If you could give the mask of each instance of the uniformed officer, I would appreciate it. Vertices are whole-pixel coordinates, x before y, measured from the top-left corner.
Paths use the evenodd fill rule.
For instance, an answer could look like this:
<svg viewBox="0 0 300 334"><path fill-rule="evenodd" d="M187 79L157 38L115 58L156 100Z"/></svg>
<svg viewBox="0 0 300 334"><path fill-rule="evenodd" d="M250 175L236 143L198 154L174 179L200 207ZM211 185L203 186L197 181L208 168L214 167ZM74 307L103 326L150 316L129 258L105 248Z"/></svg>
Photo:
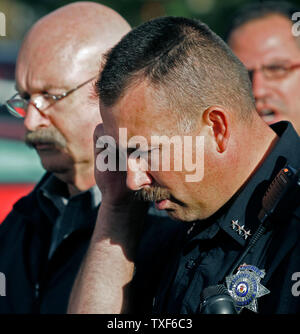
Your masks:
<svg viewBox="0 0 300 334"><path fill-rule="evenodd" d="M300 311L300 299L293 296L291 290L293 273L299 271L300 241L299 198L294 206L272 220L271 228L267 229L244 259L245 265L234 271L233 275L246 275L245 281L240 281L241 276L232 277L231 270L260 224L258 217L261 208L263 195L276 174L288 163L296 170L300 168L300 139L289 122L277 123L271 128L261 119L256 111L249 78L246 70L224 42L204 24L198 21L177 17L166 17L152 20L136 28L122 39L108 54L105 67L97 84L103 125L97 127L95 132L96 182L103 192L103 200L88 254L75 283L69 306L69 312L84 313L152 312L159 313L199 313L200 295L207 286L229 283L228 290L242 300L244 306L262 313L295 313ZM183 222L178 229L151 229L140 238L146 206L139 199L154 201L157 209L166 211L171 218ZM113 171L103 168L110 157L103 143L109 136L111 149L116 146L120 152L127 152L127 171ZM164 145L154 139L165 137L175 144L168 152L171 163L169 171L162 167L166 160ZM190 156L204 168L197 181L188 178L197 167L185 164ZM127 136L120 135L120 129L126 129ZM204 146L197 145L203 138ZM237 284L233 292L232 282ZM108 156L103 160L103 151Z"/></svg>

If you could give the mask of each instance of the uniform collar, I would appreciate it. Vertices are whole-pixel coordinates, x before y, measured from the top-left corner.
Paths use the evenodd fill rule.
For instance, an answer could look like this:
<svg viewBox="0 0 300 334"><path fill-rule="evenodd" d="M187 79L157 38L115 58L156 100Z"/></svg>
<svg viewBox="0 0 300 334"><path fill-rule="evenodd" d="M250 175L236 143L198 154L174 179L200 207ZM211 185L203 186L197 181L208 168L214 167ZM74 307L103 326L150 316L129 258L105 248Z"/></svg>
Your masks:
<svg viewBox="0 0 300 334"><path fill-rule="evenodd" d="M99 189L96 185L85 191L71 197L68 197L68 189L66 183L60 180L51 173L40 186L37 190L37 198L40 206L44 213L49 217L52 222L56 222L57 214L61 215L63 212L66 205L77 207L81 207L84 211L92 211L100 204L101 200L101 193ZM53 206L56 209L53 212Z"/></svg>

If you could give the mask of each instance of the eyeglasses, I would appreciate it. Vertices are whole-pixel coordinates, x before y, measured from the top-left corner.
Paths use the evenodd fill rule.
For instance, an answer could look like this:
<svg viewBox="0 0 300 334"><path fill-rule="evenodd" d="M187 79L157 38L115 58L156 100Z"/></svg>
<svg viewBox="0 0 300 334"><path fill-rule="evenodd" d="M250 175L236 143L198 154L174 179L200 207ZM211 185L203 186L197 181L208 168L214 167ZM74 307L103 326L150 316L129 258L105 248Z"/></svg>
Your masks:
<svg viewBox="0 0 300 334"><path fill-rule="evenodd" d="M287 77L290 72L295 69L300 67L300 64L273 64L269 65L265 65L261 66L262 67L258 69L248 70L249 76L252 83L253 79L253 76L255 71L261 71L266 79L269 80L281 79Z"/></svg>
<svg viewBox="0 0 300 334"><path fill-rule="evenodd" d="M69 90L61 94L55 95L47 93L42 93L37 96L33 102L30 97L26 98L22 97L19 92L6 101L5 105L10 113L14 116L20 118L25 118L26 114L29 104L31 104L40 112L44 112L48 108L57 102L60 101L78 89L82 87L93 80L97 78L97 75Z"/></svg>

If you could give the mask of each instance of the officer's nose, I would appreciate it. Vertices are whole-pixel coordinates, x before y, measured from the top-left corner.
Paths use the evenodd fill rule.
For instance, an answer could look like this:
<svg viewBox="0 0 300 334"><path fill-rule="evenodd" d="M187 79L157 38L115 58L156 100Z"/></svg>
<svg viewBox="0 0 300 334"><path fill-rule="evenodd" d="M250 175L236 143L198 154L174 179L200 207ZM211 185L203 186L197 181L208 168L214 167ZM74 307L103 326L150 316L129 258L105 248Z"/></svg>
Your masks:
<svg viewBox="0 0 300 334"><path fill-rule="evenodd" d="M134 159L128 159L128 166L127 171L126 184L128 188L134 191L141 189L146 186L150 185L154 182L150 174L147 170L147 167L143 161L137 161Z"/></svg>
<svg viewBox="0 0 300 334"><path fill-rule="evenodd" d="M48 117L41 112L31 103L29 103L26 113L24 121L24 124L25 128L29 131L35 131L40 128L44 128L49 126L51 122L50 121Z"/></svg>

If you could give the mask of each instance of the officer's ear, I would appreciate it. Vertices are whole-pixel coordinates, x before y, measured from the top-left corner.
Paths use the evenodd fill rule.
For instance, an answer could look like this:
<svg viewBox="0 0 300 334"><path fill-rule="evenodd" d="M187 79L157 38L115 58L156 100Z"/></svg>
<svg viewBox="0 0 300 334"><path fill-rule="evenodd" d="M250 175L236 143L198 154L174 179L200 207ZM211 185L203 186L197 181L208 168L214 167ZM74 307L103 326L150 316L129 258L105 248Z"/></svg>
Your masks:
<svg viewBox="0 0 300 334"><path fill-rule="evenodd" d="M226 110L221 107L217 106L212 106L204 111L203 116L203 122L211 128L213 137L215 141L218 152L222 153L226 150L228 142L230 135L229 118L229 114Z"/></svg>

